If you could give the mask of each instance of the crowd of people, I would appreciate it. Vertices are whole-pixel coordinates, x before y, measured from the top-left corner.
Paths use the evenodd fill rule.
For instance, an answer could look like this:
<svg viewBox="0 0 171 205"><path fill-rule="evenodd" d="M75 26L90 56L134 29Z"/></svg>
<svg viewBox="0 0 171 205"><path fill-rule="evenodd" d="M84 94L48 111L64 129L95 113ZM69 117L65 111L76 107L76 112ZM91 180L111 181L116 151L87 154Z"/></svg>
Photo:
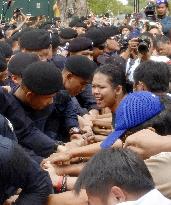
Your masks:
<svg viewBox="0 0 171 205"><path fill-rule="evenodd" d="M155 4L150 2L145 9L144 16L135 15L126 15L124 20L112 22L109 16L96 16L92 14L86 17L73 17L67 27L63 27L59 16L52 21L45 21L45 17L26 17L19 9L15 10L11 21L0 25L0 145L0 205L7 205L96 205L145 205L150 204L161 205L171 205L171 177L170 173L171 155L171 19L167 0L157 0Z"/></svg>

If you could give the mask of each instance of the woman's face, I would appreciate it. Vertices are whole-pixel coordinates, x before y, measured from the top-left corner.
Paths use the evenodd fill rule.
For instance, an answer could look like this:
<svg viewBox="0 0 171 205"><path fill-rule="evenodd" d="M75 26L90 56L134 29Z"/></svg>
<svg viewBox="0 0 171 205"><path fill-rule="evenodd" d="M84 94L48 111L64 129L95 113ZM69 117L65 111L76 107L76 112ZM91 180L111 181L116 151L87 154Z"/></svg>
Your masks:
<svg viewBox="0 0 171 205"><path fill-rule="evenodd" d="M94 96L95 96L98 107L101 108L109 107L112 110L113 107L116 102L116 97L117 97L116 93L116 89L112 87L108 76L99 72L94 75L92 83L92 91Z"/></svg>

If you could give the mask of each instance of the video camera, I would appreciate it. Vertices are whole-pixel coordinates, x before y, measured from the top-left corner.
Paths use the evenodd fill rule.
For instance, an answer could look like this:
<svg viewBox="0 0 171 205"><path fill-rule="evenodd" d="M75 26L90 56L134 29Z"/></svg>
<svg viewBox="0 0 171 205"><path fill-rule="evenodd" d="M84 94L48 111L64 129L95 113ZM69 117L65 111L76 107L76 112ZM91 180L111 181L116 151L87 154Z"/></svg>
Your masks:
<svg viewBox="0 0 171 205"><path fill-rule="evenodd" d="M153 2L149 2L145 8L144 12L146 16L146 19L150 21L156 21L157 20L156 16L155 5Z"/></svg>
<svg viewBox="0 0 171 205"><path fill-rule="evenodd" d="M142 54L144 54L148 52L149 52L149 50L151 46L151 42L149 38L147 37L140 37L142 38L138 38L139 45L138 46L138 52Z"/></svg>

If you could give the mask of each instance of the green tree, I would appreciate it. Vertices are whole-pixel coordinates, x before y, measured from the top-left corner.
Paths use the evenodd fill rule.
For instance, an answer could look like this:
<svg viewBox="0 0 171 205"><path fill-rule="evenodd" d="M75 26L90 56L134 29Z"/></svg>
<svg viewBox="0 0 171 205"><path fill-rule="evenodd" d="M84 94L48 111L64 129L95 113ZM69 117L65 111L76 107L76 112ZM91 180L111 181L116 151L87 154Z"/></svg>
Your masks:
<svg viewBox="0 0 171 205"><path fill-rule="evenodd" d="M88 0L88 3L90 10L96 14L103 14L107 12L111 12L115 15L120 14L129 13L133 11L133 7L130 5L123 5L120 1L116 0Z"/></svg>

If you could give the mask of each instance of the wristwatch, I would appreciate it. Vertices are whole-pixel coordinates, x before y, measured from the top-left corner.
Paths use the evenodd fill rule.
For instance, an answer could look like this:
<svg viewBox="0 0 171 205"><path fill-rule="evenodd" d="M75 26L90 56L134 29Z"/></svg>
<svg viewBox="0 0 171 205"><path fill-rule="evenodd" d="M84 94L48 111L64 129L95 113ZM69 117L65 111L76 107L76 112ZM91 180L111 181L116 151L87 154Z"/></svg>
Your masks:
<svg viewBox="0 0 171 205"><path fill-rule="evenodd" d="M76 127L74 127L70 129L69 132L70 135L77 134L81 134L81 132L80 128Z"/></svg>

